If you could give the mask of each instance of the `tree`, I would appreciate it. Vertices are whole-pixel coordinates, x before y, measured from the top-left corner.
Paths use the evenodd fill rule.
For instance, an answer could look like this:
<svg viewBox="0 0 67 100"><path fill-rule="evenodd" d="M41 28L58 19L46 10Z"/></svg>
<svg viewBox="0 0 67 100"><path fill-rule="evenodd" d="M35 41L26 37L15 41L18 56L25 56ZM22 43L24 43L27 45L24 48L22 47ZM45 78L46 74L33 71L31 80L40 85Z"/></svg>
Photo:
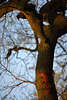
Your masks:
<svg viewBox="0 0 67 100"><path fill-rule="evenodd" d="M30 2L29 4L30 0L9 0L8 2L2 3L0 5L0 17L1 17L5 14L14 10L19 10L20 12L17 16L18 20L20 18L26 19L25 18L28 20L31 27L34 32L37 46L36 47L36 48L32 50L32 49L25 48L21 47L17 47L16 45L12 48L9 49L7 55L6 53L6 57L7 61L13 50L17 51L23 49L25 49L29 51L33 52L38 50L38 57L36 67L36 80L35 82L38 93L38 96L39 100L58 100L57 94L54 82L53 71L53 65L54 51L57 41L57 39L63 35L67 32L67 18L65 17L65 13L67 1L65 0L51 0L49 3L49 1L40 8L39 12L39 14L35 8L37 6L31 3ZM44 21L48 21L48 26L44 25L43 22ZM40 38L40 42L39 43L38 38Z"/></svg>

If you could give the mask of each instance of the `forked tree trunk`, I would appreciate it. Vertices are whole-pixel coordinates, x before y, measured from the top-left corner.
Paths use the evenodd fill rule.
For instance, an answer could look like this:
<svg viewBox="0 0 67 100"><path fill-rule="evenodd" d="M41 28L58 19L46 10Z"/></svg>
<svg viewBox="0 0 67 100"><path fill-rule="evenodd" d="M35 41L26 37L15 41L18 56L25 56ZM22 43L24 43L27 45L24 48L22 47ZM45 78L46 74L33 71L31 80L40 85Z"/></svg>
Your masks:
<svg viewBox="0 0 67 100"><path fill-rule="evenodd" d="M38 93L38 100L58 100L57 95L57 94L54 82L53 73L53 66L54 50L56 42L55 40L62 35L66 33L67 33L67 18L61 15L55 16L56 18L55 17L53 25L48 26L48 30L46 27L44 32L43 31L42 27L43 28L41 17L42 19L42 16L40 17L41 14L44 15L41 13L39 14L36 12L35 7L31 5L30 7L29 3L27 4L28 1L31 1L29 0L9 0L8 3L3 3L5 4L0 5L0 17L1 17L6 13L11 11L15 9L20 10L22 14L26 15L25 16L28 20L31 26L31 27L33 30L38 36L39 37L40 37L41 42L38 46L38 59L36 69L36 85ZM47 43L44 42L44 36L45 36L44 34L45 31L46 35L47 35L52 45L51 46ZM47 2L47 9L49 8L50 10L50 6ZM58 9L58 5L60 8L60 5L59 5L56 4L57 9ZM43 8L41 9L44 11L46 11ZM64 6L66 5L66 0L63 1L65 1L65 5ZM56 9L56 8L52 8L55 9ZM49 14L48 11L47 13ZM52 14L51 12L50 15ZM44 6L46 6L45 4ZM25 7L25 11L24 9Z"/></svg>
<svg viewBox="0 0 67 100"><path fill-rule="evenodd" d="M38 100L58 100L57 95L57 94L54 82L53 72L52 68L53 70L53 65L54 51L54 47L56 46L51 47L46 43L40 43L39 46L38 51L39 49L38 59L36 69L36 86L38 94Z"/></svg>

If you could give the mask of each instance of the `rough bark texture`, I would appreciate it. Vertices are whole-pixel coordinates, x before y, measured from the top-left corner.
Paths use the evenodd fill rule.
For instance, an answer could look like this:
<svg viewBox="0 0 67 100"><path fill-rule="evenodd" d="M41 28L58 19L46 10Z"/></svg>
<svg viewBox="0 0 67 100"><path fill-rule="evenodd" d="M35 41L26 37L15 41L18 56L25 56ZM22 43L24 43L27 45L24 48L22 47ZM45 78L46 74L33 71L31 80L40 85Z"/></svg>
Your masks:
<svg viewBox="0 0 67 100"><path fill-rule="evenodd" d="M54 46L53 48L51 47L46 43L44 44L45 43L40 43L39 46L39 50L37 51L39 51L37 64L36 73L36 79L37 85L36 85L38 92L38 98L39 96L38 100L59 100L57 98L57 94L54 82L53 73L53 69L52 71L53 67L53 63L54 51Z"/></svg>
<svg viewBox="0 0 67 100"><path fill-rule="evenodd" d="M65 6L67 2L65 1L67 0L62 0L62 4L57 2L61 2L61 0L52 0L51 2L47 2L40 10L40 14L39 15L35 9L35 6L32 4L27 4L29 3L27 2L31 0L11 0L9 2L1 4L0 7L0 17L1 17L6 13L11 11L15 9L20 10L21 12L17 17L27 18L31 26L31 27L37 36L38 37L39 37L41 41L40 44L37 42L38 48L38 57L36 69L36 85L38 93L38 99L41 100L58 100L57 95L57 94L54 82L53 73L53 64L54 52L55 46L57 42L57 38L66 33L67 31L67 19L64 15L64 11L66 10L66 6ZM47 19L50 25L46 26L43 25L43 20ZM60 13L58 16L57 11L59 11ZM61 16L61 11L63 13Z"/></svg>

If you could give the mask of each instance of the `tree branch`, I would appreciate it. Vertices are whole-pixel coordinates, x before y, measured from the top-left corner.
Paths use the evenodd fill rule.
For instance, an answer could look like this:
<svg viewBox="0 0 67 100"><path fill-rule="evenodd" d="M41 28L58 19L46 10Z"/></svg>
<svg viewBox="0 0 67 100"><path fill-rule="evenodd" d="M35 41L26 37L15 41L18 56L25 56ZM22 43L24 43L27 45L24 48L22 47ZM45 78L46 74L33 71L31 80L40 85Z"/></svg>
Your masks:
<svg viewBox="0 0 67 100"><path fill-rule="evenodd" d="M54 46L57 42L57 39L66 33L67 33L67 18L64 16L60 15L56 17L54 21L54 24L52 25L47 25L49 26L44 25L44 30L46 35L47 33L47 35L50 40L52 45L54 44Z"/></svg>
<svg viewBox="0 0 67 100"><path fill-rule="evenodd" d="M66 54L67 56L67 51L59 41L58 43L59 45L63 50Z"/></svg>
<svg viewBox="0 0 67 100"><path fill-rule="evenodd" d="M54 26L53 24L54 28L54 31L56 31L57 38L65 34L66 32L67 34L67 17L60 15L59 16L58 15L54 21Z"/></svg>
<svg viewBox="0 0 67 100"><path fill-rule="evenodd" d="M1 6L0 4L0 17L1 17L5 14L14 10L21 9L21 7L19 6L17 6L18 0L13 1L15 0L11 0L7 2L2 4Z"/></svg>
<svg viewBox="0 0 67 100"><path fill-rule="evenodd" d="M0 17L1 17L5 14L14 10L18 10L23 11L24 6L26 5L28 1L31 1L29 0L9 0L9 1L2 4L0 4Z"/></svg>
<svg viewBox="0 0 67 100"><path fill-rule="evenodd" d="M56 39L67 32L67 18L65 18L65 17L61 15L57 16L55 16L57 18L52 19L54 20L54 23L52 25L48 26L48 30L46 31L47 30L43 30L43 26L42 22L43 24L43 19L41 15L37 13L37 11L35 9L35 5L31 4L28 4L28 1L30 0L22 0L18 1L18 0L13 1L15 0L11 0L6 3L4 3L4 4L0 6L0 17L5 13L9 12L15 9L16 9L20 10L22 14L20 15L24 14L24 15L28 20L35 34L37 34L38 37L40 37L41 41L45 42L47 39L48 43L50 39L53 43L54 38L55 39L56 37ZM48 7L50 8L50 6L53 6L51 2L48 2L46 5L43 5L48 9L45 11L49 10ZM43 6L41 9L43 9L43 12L44 10ZM48 3L48 6L45 6L47 5ZM58 22L59 20L59 24ZM50 14L51 16L51 13ZM53 16L54 17L54 14Z"/></svg>
<svg viewBox="0 0 67 100"><path fill-rule="evenodd" d="M53 24L54 20L56 17L56 16L61 15L62 12L62 15L66 16L65 15L65 10L67 9L66 4L67 6L67 0L50 0L52 1L48 2L42 6L40 10L40 14L43 16L44 20L48 19L48 22L51 24ZM59 12L59 13L58 14L58 12Z"/></svg>
<svg viewBox="0 0 67 100"><path fill-rule="evenodd" d="M10 71L1 63L0 63L6 71L10 73L16 80L20 80L21 82L34 84L36 83L31 81L21 79L19 78Z"/></svg>
<svg viewBox="0 0 67 100"><path fill-rule="evenodd" d="M8 49L8 52L5 58L8 59L10 56L13 50L17 52L19 50L26 50L32 52L38 51L37 50L37 46L35 49L31 49L23 47L19 47L15 46L12 48Z"/></svg>

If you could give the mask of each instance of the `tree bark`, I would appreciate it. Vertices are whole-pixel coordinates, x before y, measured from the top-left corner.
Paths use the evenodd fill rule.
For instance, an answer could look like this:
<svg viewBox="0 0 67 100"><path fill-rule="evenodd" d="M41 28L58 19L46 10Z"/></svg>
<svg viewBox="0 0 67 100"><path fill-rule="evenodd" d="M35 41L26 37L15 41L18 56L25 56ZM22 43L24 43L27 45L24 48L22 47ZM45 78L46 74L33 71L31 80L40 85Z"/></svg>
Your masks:
<svg viewBox="0 0 67 100"><path fill-rule="evenodd" d="M54 82L53 73L53 64L54 52L55 46L57 42L57 38L66 33L67 31L67 18L61 15L55 16L57 15L53 15L54 19L53 20L53 24L46 27L43 27L43 22L42 18L44 12L44 9L46 9L46 8L43 8L41 10L40 14L37 13L35 9L34 5L27 4L27 2L30 0L10 0L12 1L7 1L9 2L2 4L4 5L0 5L0 17L1 17L5 14L11 11L16 9L21 11L22 14L24 14L24 16L28 19L29 23L31 26L31 27L35 33L40 39L41 41L39 45L38 43L38 57L36 69L36 84L38 95L38 100L58 100L57 95L57 94ZM45 11L49 12L49 6L51 5L47 4L43 6L47 6L47 10L45 10ZM46 41L46 35L50 41L50 44L47 42ZM48 14L51 15L51 14L53 13ZM42 29L45 28L45 30ZM40 16L41 14L42 16Z"/></svg>
<svg viewBox="0 0 67 100"><path fill-rule="evenodd" d="M38 100L58 100L57 95L57 94L54 82L53 71L53 62L54 54L54 50L55 44L54 47L50 47L47 43L42 43L42 41L39 45L38 52L39 52L38 57L36 69L36 86L38 93Z"/></svg>

